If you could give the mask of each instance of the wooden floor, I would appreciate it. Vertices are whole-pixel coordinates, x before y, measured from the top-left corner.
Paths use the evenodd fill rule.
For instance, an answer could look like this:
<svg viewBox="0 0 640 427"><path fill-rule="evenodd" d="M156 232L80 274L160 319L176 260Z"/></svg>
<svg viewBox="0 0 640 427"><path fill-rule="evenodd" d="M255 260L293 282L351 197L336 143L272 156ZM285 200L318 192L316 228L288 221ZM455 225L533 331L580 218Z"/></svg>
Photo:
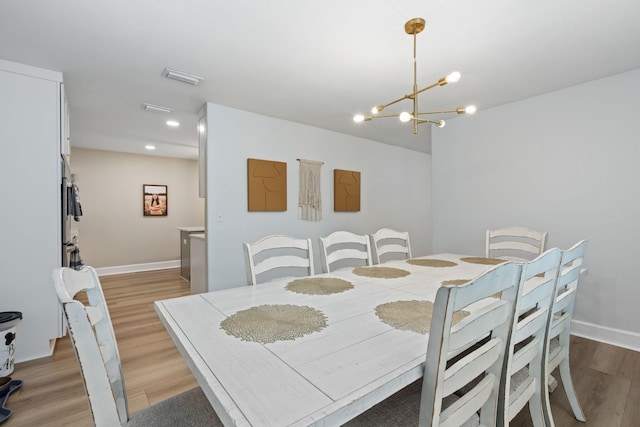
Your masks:
<svg viewBox="0 0 640 427"><path fill-rule="evenodd" d="M178 269L166 270L101 277L102 283L114 326L122 360L130 410L133 414L151 404L198 385L154 311L152 301L189 294L189 284L180 278ZM576 421L560 384L551 399L556 426L613 427L640 427L640 353L572 336L571 361L574 382L587 419L586 424ZM24 385L10 396L6 405L14 413L1 427L66 426L91 426L92 422L86 397L78 367L69 338L58 339L54 356L17 364L12 377L24 381ZM532 425L526 408L512 421L511 426L523 427Z"/></svg>
<svg viewBox="0 0 640 427"><path fill-rule="evenodd" d="M102 277L101 281L118 342L129 403L129 410L132 414L152 404L198 385L153 309L153 301L185 295L190 293L189 283L179 277L179 269L163 270ZM78 365L69 338L59 339L53 356L32 361L16 364L12 377L24 381L23 386L9 397L6 406L14 412L1 427L68 426L92 426L92 420Z"/></svg>

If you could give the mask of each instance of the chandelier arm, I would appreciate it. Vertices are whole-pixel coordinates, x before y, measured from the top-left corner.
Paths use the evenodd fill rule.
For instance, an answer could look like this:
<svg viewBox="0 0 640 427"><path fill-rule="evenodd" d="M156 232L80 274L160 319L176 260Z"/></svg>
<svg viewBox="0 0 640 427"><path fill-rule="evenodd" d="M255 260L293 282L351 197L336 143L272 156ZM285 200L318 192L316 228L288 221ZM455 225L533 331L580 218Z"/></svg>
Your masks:
<svg viewBox="0 0 640 427"><path fill-rule="evenodd" d="M436 111L426 112L418 112L417 115L438 114L451 113L462 114L466 114L468 113L473 114L474 111L475 113L475 108L473 112L469 112L467 111L467 107L456 107L458 108L447 110Z"/></svg>
<svg viewBox="0 0 640 427"><path fill-rule="evenodd" d="M438 82L419 90L418 90L411 94L407 95L404 96L406 97L411 98L421 93L438 86L440 86L442 85Z"/></svg>
<svg viewBox="0 0 640 427"><path fill-rule="evenodd" d="M389 103L378 106L378 111L382 111L384 109L401 101L407 99L411 99L413 95L414 94L409 94L390 102Z"/></svg>
<svg viewBox="0 0 640 427"><path fill-rule="evenodd" d="M416 126L421 124L428 123L436 125L438 127L444 127L445 123L443 120L438 120L434 121L426 119L417 118L413 118L415 127Z"/></svg>
<svg viewBox="0 0 640 427"><path fill-rule="evenodd" d="M370 117L371 119L380 118L395 117L399 117L400 114L399 113L397 114L389 114L377 115L379 114L373 115L368 115L365 117Z"/></svg>
<svg viewBox="0 0 640 427"><path fill-rule="evenodd" d="M439 114L450 113L454 113L463 114L459 112L458 109L452 109L450 110L433 111L427 112L420 112L416 114L420 115Z"/></svg>
<svg viewBox="0 0 640 427"><path fill-rule="evenodd" d="M417 95L428 90L442 85L438 82L419 90L412 92L414 93L407 94L402 97L390 102L386 104L381 105L377 107L379 111L381 111L386 108L399 102L406 99L414 99L416 95Z"/></svg>

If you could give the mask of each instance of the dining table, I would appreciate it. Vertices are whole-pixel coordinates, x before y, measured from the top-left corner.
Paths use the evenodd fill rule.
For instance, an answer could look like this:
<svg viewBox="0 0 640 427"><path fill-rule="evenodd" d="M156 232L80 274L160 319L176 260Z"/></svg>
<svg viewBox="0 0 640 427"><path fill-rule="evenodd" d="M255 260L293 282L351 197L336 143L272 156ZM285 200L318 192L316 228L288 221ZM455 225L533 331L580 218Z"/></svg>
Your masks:
<svg viewBox="0 0 640 427"><path fill-rule="evenodd" d="M275 279L266 283L156 301L155 310L224 425L247 426L338 426L355 417L409 384L422 377L427 349L430 315L438 288L444 284L462 284L483 273L503 260L444 253L405 260L396 260L377 265L343 269L307 277Z"/></svg>

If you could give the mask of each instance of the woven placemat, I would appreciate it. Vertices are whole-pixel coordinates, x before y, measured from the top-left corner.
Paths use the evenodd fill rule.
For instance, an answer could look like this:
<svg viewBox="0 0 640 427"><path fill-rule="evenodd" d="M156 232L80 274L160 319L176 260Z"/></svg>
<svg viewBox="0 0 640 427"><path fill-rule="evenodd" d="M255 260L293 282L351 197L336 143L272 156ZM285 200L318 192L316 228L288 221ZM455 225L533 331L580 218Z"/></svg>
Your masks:
<svg viewBox="0 0 640 427"><path fill-rule="evenodd" d="M433 267L450 267L458 265L457 263L451 261L434 259L408 259L407 263L418 266Z"/></svg>
<svg viewBox="0 0 640 427"><path fill-rule="evenodd" d="M374 278L398 278L408 276L410 272L400 269L388 267L362 267L353 269L353 273L357 275L362 276Z"/></svg>
<svg viewBox="0 0 640 427"><path fill-rule="evenodd" d="M345 280L336 278L316 277L311 277L307 278L303 278L294 280L288 283L285 288L290 291L297 293L315 295L328 295L343 292L353 288L353 285L349 282Z"/></svg>
<svg viewBox="0 0 640 427"><path fill-rule="evenodd" d="M446 280L441 282L442 285L452 285L457 286L462 285L469 282L471 280L469 279L454 279L450 280Z"/></svg>
<svg viewBox="0 0 640 427"><path fill-rule="evenodd" d="M327 326L326 317L322 312L311 307L286 304L284 305L261 305L237 312L221 322L220 327L228 334L244 341L251 341L265 344L280 341L294 340L314 332L319 332Z"/></svg>
<svg viewBox="0 0 640 427"><path fill-rule="evenodd" d="M504 260L492 258L476 257L466 257L459 260L470 263L478 264L491 265L495 265L507 262Z"/></svg>
<svg viewBox="0 0 640 427"><path fill-rule="evenodd" d="M409 301L397 301L378 305L375 310L376 314L381 321L397 329L411 331L422 334L429 334L434 304L429 301L423 301L411 300ZM456 324L471 313L461 310L453 313L452 324Z"/></svg>

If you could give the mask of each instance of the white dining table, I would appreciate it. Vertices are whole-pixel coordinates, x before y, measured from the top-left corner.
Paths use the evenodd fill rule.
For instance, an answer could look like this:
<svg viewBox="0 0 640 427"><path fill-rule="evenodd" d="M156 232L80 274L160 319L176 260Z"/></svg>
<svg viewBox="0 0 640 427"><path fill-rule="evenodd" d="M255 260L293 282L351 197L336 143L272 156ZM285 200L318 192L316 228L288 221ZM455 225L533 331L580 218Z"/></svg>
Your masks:
<svg viewBox="0 0 640 427"><path fill-rule="evenodd" d="M377 266L404 270L410 274L399 278L375 278L358 275L350 268L313 276L317 278L337 278L349 282L353 287L338 293L319 295L295 292L285 288L294 278L279 279L266 283L164 300L154 302L156 311L224 425L251 426L339 426L422 376L429 335L387 325L376 313L376 306L397 301L434 301L437 290L445 280L470 280L489 269L492 265L461 261L464 256L452 254L438 254L419 258L453 262L455 266L429 267L410 264L405 260L388 262ZM324 328L300 337L263 343L230 334L220 325L224 320L243 311L257 307L284 304L297 307L310 307L323 315L326 321Z"/></svg>

